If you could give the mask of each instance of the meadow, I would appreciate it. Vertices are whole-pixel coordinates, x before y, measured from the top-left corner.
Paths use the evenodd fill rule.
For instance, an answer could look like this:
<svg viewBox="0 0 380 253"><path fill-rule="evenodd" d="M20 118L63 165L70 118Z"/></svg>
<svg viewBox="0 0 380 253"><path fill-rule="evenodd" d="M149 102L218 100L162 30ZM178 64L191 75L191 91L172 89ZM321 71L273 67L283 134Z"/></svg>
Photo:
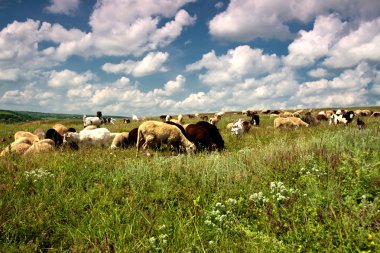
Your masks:
<svg viewBox="0 0 380 253"><path fill-rule="evenodd" d="M169 151L156 151L151 158L142 155L136 156L136 149L115 150L96 148L74 151L63 149L51 154L43 154L32 157L10 157L0 160L0 252L380 252L380 118L362 117L367 126L365 130L358 130L354 121L349 126L329 126L326 121L315 127L288 129L273 129L273 120L267 115L261 115L260 127L253 127L249 133L242 136L232 136L225 126L242 116L228 113L218 124L227 149L220 153L201 152L191 156L184 154L173 154ZM44 120L46 121L12 124L0 124L0 135L5 137L19 130L34 131L38 126L46 130L58 122L79 129L83 128L81 120ZM123 125L120 120L116 125L106 125L113 132L127 131L138 126L138 121ZM4 148L8 142L2 142L0 148ZM186 122L197 122L186 118Z"/></svg>

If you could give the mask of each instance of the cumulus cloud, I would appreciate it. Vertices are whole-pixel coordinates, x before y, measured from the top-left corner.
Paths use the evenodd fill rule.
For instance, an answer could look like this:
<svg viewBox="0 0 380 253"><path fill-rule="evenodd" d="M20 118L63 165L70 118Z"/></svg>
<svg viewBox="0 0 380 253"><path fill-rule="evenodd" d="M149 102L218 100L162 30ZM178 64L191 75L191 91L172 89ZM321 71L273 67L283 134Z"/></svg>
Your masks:
<svg viewBox="0 0 380 253"><path fill-rule="evenodd" d="M323 68L315 68L317 69L313 69L308 72L308 74L310 77L317 78L323 78L327 76L328 74L327 70Z"/></svg>
<svg viewBox="0 0 380 253"><path fill-rule="evenodd" d="M164 95L165 96L170 96L174 94L183 90L185 85L186 79L184 76L180 75L178 75L175 81L169 81L165 84L164 89L154 89L152 93L156 96Z"/></svg>
<svg viewBox="0 0 380 253"><path fill-rule="evenodd" d="M123 73L137 77L147 76L148 75L159 72L165 72L169 69L162 65L167 61L169 57L169 53L157 52L150 52L140 61L135 61L129 60L118 64L106 63L102 66L103 70L108 73Z"/></svg>
<svg viewBox="0 0 380 253"><path fill-rule="evenodd" d="M258 38L266 38L289 39L292 35L289 29L288 23L296 20L305 23L312 21L316 16L334 12L338 13L343 17L355 17L362 19L370 20L377 16L380 10L380 3L375 0L366 1L354 0L338 0L324 1L308 0L304 1L292 0L288 1L274 0L231 0L227 9L223 12L218 14L210 21L209 26L210 34L215 37L222 39L237 41L249 41Z"/></svg>
<svg viewBox="0 0 380 253"><path fill-rule="evenodd" d="M354 69L347 69L338 76L331 79L332 80L323 79L311 82L306 82L301 85L300 86L294 98L307 107L316 107L316 105L320 107L330 107L338 104L342 106L367 105L375 102L374 101L375 97L370 95L369 90L370 84L375 81L376 74L378 71L373 69L366 63L361 63Z"/></svg>
<svg viewBox="0 0 380 253"><path fill-rule="evenodd" d="M50 5L46 7L46 10L51 13L58 14L72 15L78 9L80 1L78 0L50 0Z"/></svg>
<svg viewBox="0 0 380 253"><path fill-rule="evenodd" d="M65 69L66 70L58 71L52 71L50 75L50 78L48 82L48 85L55 88L60 87L77 86L85 84L89 81L94 79L95 75L89 71L85 72L86 73L79 74L74 71L69 70Z"/></svg>
<svg viewBox="0 0 380 253"><path fill-rule="evenodd" d="M99 0L90 18L90 24L92 31L93 40L97 51L103 55L123 56L132 54L138 56L149 50L153 50L167 45L174 41L180 34L184 27L194 24L196 17L192 17L184 10L179 8L194 0L184 0L176 1L172 0L164 1L151 1L147 0L139 1L139 5L132 0L107 0L109 1ZM175 17L161 26L159 24L162 18L169 19Z"/></svg>
<svg viewBox="0 0 380 253"><path fill-rule="evenodd" d="M338 68L344 68L351 67L356 65L362 61L380 61L380 50L379 46L380 40L380 17L371 21L364 22L360 23L359 27L350 31L349 33L342 37L340 39L331 49L328 56L324 61L324 64L329 67Z"/></svg>
<svg viewBox="0 0 380 253"><path fill-rule="evenodd" d="M320 58L329 54L329 50L337 40L339 35L345 29L345 24L340 21L339 17L334 14L327 16L318 16L315 22L313 30L307 32L302 29L299 33L300 37L296 39L288 46L289 53L284 59L285 63L290 66L295 66L297 67L310 65Z"/></svg>
<svg viewBox="0 0 380 253"><path fill-rule="evenodd" d="M263 54L263 50L249 47L250 46L239 46L234 49L230 49L226 54L219 57L212 51L202 56L202 59L192 64L186 66L187 71L193 71L205 69L206 73L199 75L199 79L206 84L214 86L216 85L221 86L232 82L241 81L244 77L251 76L259 76L276 70L280 65L280 60L275 54L269 55Z"/></svg>

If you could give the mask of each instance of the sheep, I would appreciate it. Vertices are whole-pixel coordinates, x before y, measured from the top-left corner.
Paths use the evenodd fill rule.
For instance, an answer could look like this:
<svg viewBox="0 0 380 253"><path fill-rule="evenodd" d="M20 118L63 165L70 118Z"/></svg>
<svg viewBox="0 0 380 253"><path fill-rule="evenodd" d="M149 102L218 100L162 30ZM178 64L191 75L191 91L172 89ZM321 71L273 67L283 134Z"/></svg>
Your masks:
<svg viewBox="0 0 380 253"><path fill-rule="evenodd" d="M146 121L139 126L138 131L138 136L136 145L137 149L136 156L138 156L139 151L141 147L146 151L146 155L150 156L149 152L147 152L147 148L152 145L162 143L168 144L173 146L179 148L179 146L183 146L189 154L193 154L196 150L196 146L185 137L182 133L180 129L176 126L157 121Z"/></svg>
<svg viewBox="0 0 380 253"><path fill-rule="evenodd" d="M310 125L308 124L300 119L301 118L295 117L286 117L288 118L279 117L274 120L274 128L278 128L282 126L286 127L287 126L295 126L297 127L302 125L307 127Z"/></svg>
<svg viewBox="0 0 380 253"><path fill-rule="evenodd" d="M260 118L259 115L255 114L251 116L251 122L250 120L251 125L258 126L259 126L260 122Z"/></svg>
<svg viewBox="0 0 380 253"><path fill-rule="evenodd" d="M182 125L184 124L183 117L182 113L181 115L180 113L177 118L179 123Z"/></svg>
<svg viewBox="0 0 380 253"><path fill-rule="evenodd" d="M17 140L18 138L25 137L29 139L31 143L37 142L39 141L39 137L36 135L26 131L17 131L14 135L14 139Z"/></svg>
<svg viewBox="0 0 380 253"><path fill-rule="evenodd" d="M358 118L357 119L357 126L359 130L365 129L366 127L366 125L364 121L363 121Z"/></svg>
<svg viewBox="0 0 380 253"><path fill-rule="evenodd" d="M96 125L88 125L90 126L86 126L83 130L93 130L99 127L95 126Z"/></svg>
<svg viewBox="0 0 380 253"><path fill-rule="evenodd" d="M244 120L240 119L238 121L234 123L231 129L231 132L236 135L240 135L249 131L251 127L251 123L247 121L242 121Z"/></svg>
<svg viewBox="0 0 380 253"><path fill-rule="evenodd" d="M112 137L113 138L118 134L116 133L111 133L108 129L104 128L96 128L98 129L90 130L83 130L78 133L76 132L69 132L64 135L64 143L66 142L70 144L71 143L75 143L79 145L80 146L99 146L104 147L108 146L109 143Z"/></svg>
<svg viewBox="0 0 380 253"><path fill-rule="evenodd" d="M219 151L223 150L225 148L224 143L224 141L217 127L205 121L200 121L195 124L206 129L211 137L212 138L212 142L216 144L216 149Z"/></svg>
<svg viewBox="0 0 380 253"><path fill-rule="evenodd" d="M355 115L353 111L349 111L339 115L335 114L331 115L330 118L329 125L333 125L331 124L338 125L340 123L344 123L342 124L347 125L349 123L353 120Z"/></svg>
<svg viewBox="0 0 380 253"><path fill-rule="evenodd" d="M54 151L55 149L55 144L53 140L49 139L44 139L40 141L34 143L22 154L25 156L41 153L45 153Z"/></svg>
<svg viewBox="0 0 380 253"><path fill-rule="evenodd" d="M97 117L86 117L86 115L83 115L84 128L85 127L92 125L97 126L99 128L101 126L102 122L101 118Z"/></svg>
<svg viewBox="0 0 380 253"><path fill-rule="evenodd" d="M309 125L316 126L318 124L318 120L314 117L310 114L312 113L307 112L309 113L306 113L303 117L302 115L301 120L309 124Z"/></svg>
<svg viewBox="0 0 380 253"><path fill-rule="evenodd" d="M132 120L135 121L139 121L139 118L137 117L138 116L133 114L132 116Z"/></svg>
<svg viewBox="0 0 380 253"><path fill-rule="evenodd" d="M37 128L33 133L33 134L38 136L39 140L45 139L45 133L43 129L39 128Z"/></svg>
<svg viewBox="0 0 380 253"><path fill-rule="evenodd" d="M63 143L63 136L55 129L48 129L46 133L46 139L49 139L53 141L54 142L54 146L57 147L61 146Z"/></svg>
<svg viewBox="0 0 380 253"><path fill-rule="evenodd" d="M380 112L376 111L375 113L374 111L371 115L371 117L379 117L380 116Z"/></svg>
<svg viewBox="0 0 380 253"><path fill-rule="evenodd" d="M68 132L68 128L62 124L58 123L56 124L51 128L55 130L62 136L66 133Z"/></svg>
<svg viewBox="0 0 380 253"><path fill-rule="evenodd" d="M185 130L189 140L194 143L197 149L197 150L201 150L206 149L210 151L217 149L217 145L214 143L210 134L207 130L207 129L201 126L194 124L189 124L186 128Z"/></svg>
<svg viewBox="0 0 380 253"><path fill-rule="evenodd" d="M127 148L128 146L128 144L129 132L124 132L117 134L114 138L110 147L111 149L122 148Z"/></svg>
<svg viewBox="0 0 380 253"><path fill-rule="evenodd" d="M25 153L31 146L31 143L28 138L24 137L17 139L20 140L24 140L27 142L16 142L16 141L10 144L0 153L0 157L4 157L10 154L21 155Z"/></svg>
<svg viewBox="0 0 380 253"><path fill-rule="evenodd" d="M222 115L216 114L215 114L213 118L210 118L209 123L213 125L216 125L221 119Z"/></svg>
<svg viewBox="0 0 380 253"><path fill-rule="evenodd" d="M327 121L328 119L328 117L324 114L318 114L316 117L317 120L320 121Z"/></svg>

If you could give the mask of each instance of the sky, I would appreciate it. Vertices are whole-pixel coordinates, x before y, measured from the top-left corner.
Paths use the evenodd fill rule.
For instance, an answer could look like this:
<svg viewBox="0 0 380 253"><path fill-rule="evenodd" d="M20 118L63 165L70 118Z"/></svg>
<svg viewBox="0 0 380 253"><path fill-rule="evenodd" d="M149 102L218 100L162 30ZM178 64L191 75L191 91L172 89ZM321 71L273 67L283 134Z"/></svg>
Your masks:
<svg viewBox="0 0 380 253"><path fill-rule="evenodd" d="M286 0L76 0L0 0L0 109L61 113L74 113L92 115L101 110L103 115L132 116L155 116L165 114L272 109L289 109L367 106L380 106L380 0Z"/></svg>

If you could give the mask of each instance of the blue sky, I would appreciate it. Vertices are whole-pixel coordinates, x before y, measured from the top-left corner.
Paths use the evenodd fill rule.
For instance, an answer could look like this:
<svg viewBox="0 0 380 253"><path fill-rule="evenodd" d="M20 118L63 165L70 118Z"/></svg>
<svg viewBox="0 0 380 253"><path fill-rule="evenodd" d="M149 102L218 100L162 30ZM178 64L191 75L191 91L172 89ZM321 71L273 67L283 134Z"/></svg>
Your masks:
<svg viewBox="0 0 380 253"><path fill-rule="evenodd" d="M129 116L133 114L140 116L253 109L286 109L380 105L380 0L332 0L328 1L306 0L223 0L95 0L0 0L0 109L66 113L93 114L100 110L105 115Z"/></svg>

